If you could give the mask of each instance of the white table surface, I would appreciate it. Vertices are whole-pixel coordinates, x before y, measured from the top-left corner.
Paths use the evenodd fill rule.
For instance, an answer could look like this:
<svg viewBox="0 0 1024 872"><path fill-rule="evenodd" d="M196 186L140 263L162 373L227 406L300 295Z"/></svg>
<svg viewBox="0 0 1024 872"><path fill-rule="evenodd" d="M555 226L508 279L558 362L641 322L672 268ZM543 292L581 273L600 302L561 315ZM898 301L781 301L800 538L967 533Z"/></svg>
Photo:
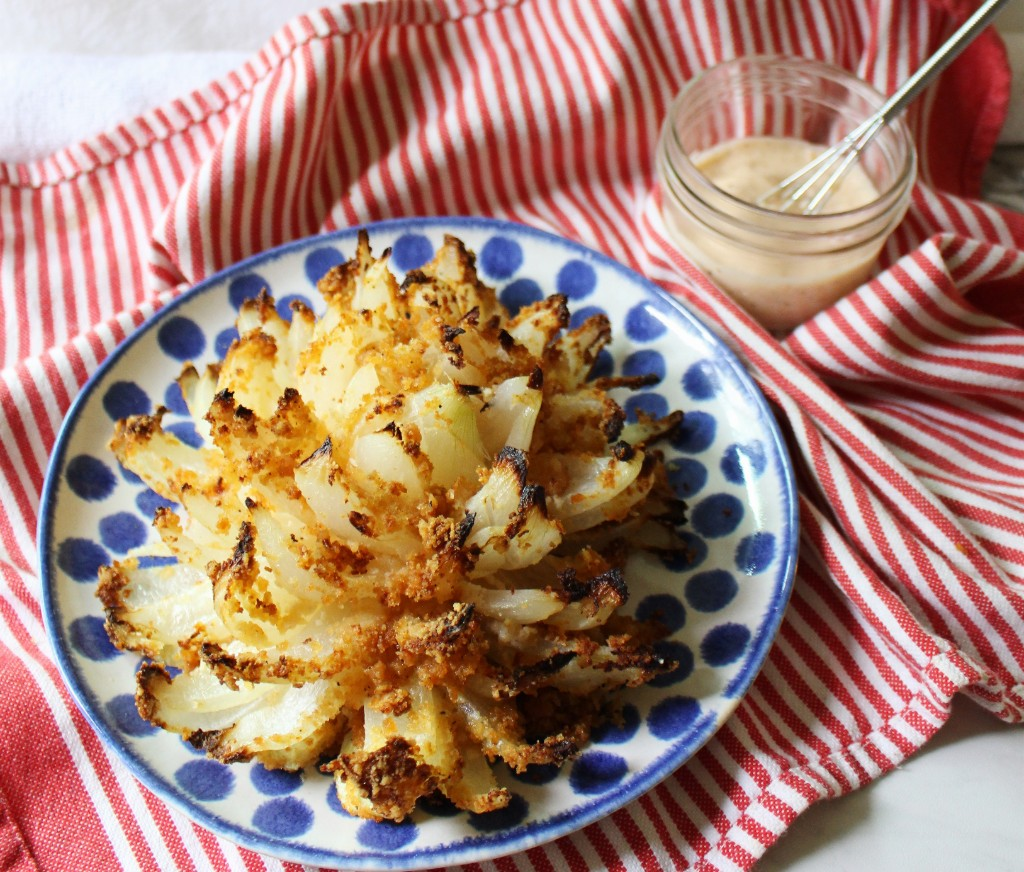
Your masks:
<svg viewBox="0 0 1024 872"><path fill-rule="evenodd" d="M313 5L309 0L181 0L175 3L137 3L130 0L0 0L0 21L4 22L5 37L0 63L0 161L23 160L43 155L204 83L239 64L287 19ZM1024 730L1002 724L965 699L959 699L949 722L925 748L878 782L847 796L818 804L803 815L757 865L756 872L919 872L1024 872ZM1001 24L1014 57L1024 58L1024 0L1017 0L1002 14ZM1004 132L1007 140L1024 140L1024 78L1016 82L1013 114ZM1024 179L1024 151L1007 150L1001 171Z"/></svg>

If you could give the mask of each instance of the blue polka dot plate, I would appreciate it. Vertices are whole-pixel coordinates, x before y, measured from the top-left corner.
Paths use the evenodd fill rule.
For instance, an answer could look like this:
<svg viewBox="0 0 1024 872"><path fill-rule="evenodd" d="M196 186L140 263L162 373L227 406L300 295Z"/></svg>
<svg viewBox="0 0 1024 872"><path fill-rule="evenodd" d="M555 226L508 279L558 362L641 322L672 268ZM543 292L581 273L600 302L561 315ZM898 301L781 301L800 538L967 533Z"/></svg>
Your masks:
<svg viewBox="0 0 1024 872"><path fill-rule="evenodd" d="M431 257L447 232L459 236L478 256L479 272L511 310L557 291L569 298L574 324L600 310L611 318L615 339L596 364L598 374L658 374L658 384L622 399L628 415L684 409L684 425L666 449L672 486L690 504L689 559L683 564L638 554L628 568L631 610L640 617L658 616L671 630L661 649L680 666L648 686L626 692L623 724L601 729L581 756L558 771L543 770L516 777L502 765L497 777L515 793L508 809L483 816L425 804L404 824L374 823L347 816L338 803L331 778L312 770L293 774L266 770L256 763L227 766L202 757L175 736L157 730L137 716L132 697L137 659L114 649L106 638L96 587L97 568L156 537L148 522L161 499L116 463L106 448L115 418L167 406L169 427L187 442L197 439L174 381L185 359L203 364L222 355L236 334L233 327L240 302L267 286L284 313L292 300L318 301L314 283L328 268L354 254L356 230L301 240L252 258L212 277L170 304L116 349L81 392L59 435L44 491L39 536L46 620L63 675L98 732L144 785L210 830L256 851L303 863L351 869L420 869L484 860L525 849L569 833L638 798L689 759L733 711L767 654L789 596L795 562L797 528L794 482L783 443L763 397L732 353L682 305L633 272L575 243L519 225L483 219L434 218L387 221L368 227L375 253L392 246L395 272L413 269Z"/></svg>

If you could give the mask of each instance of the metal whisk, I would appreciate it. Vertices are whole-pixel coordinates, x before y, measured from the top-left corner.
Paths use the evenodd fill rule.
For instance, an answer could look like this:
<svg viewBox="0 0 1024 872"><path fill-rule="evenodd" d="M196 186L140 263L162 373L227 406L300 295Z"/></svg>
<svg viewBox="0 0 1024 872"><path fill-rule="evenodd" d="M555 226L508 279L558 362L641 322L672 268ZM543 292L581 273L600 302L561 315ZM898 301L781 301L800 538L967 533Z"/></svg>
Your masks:
<svg viewBox="0 0 1024 872"><path fill-rule="evenodd" d="M861 153L885 125L902 113L924 88L948 66L986 26L1008 0L985 0L977 10L884 104L881 108L838 142L809 163L758 198L756 205L787 213L799 207L802 213L812 215L820 212L830 196L858 159Z"/></svg>

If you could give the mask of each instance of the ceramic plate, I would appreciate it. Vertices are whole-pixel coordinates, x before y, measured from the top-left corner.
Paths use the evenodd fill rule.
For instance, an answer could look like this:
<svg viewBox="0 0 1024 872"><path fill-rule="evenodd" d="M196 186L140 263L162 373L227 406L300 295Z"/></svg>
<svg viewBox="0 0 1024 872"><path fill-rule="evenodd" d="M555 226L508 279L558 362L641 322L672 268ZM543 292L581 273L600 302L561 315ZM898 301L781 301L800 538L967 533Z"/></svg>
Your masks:
<svg viewBox="0 0 1024 872"><path fill-rule="evenodd" d="M449 232L461 237L478 256L479 272L512 310L556 291L567 295L575 323L601 310L611 318L615 340L595 365L598 373L658 373L659 384L621 399L628 414L684 409L685 424L667 450L672 486L691 505L687 540L693 557L683 566L640 555L627 570L631 596L625 610L644 617L657 613L673 632L660 646L680 667L646 687L626 692L624 726L601 730L581 756L558 771L541 770L517 778L501 763L497 776L515 795L508 809L483 816L424 807L403 824L367 822L344 814L334 794L332 779L313 770L292 774L266 770L258 764L224 765L200 756L184 742L141 721L132 702L137 657L116 651L105 637L101 606L95 596L97 568L156 537L148 523L161 499L118 464L105 448L115 419L164 405L171 411L165 423L186 441L197 439L174 381L185 359L204 364L222 355L236 334L233 325L240 302L267 286L285 314L292 299L318 303L314 282L330 267L354 254L355 229L292 243L242 262L208 279L163 309L117 349L87 384L68 415L54 451L43 497L39 542L48 628L65 679L98 732L148 788L210 830L256 851L303 863L353 869L427 868L482 860L525 849L577 830L645 793L688 759L730 715L766 656L790 593L796 553L795 494L788 458L763 397L730 351L682 305L630 270L575 243L518 225L489 220L438 218L383 222L368 227L374 252L393 247L392 266L398 273L422 265Z"/></svg>

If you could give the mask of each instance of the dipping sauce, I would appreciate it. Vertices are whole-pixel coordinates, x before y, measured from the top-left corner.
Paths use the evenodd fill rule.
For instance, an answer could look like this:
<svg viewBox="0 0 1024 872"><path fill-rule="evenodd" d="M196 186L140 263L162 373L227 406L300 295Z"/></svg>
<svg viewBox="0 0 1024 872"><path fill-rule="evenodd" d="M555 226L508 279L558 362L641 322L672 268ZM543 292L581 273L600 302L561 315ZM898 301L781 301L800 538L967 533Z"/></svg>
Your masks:
<svg viewBox="0 0 1024 872"><path fill-rule="evenodd" d="M748 203L755 203L760 196L818 157L825 150L824 146L792 138L760 136L731 140L691 156L694 166L720 189ZM856 209L866 205L878 198L878 191L860 165L854 164L826 201L821 214L828 214Z"/></svg>
<svg viewBox="0 0 1024 872"><path fill-rule="evenodd" d="M916 154L906 126L898 118L880 131L830 197L821 213L784 212L756 206L756 200L878 109L886 98L845 69L804 59L760 56L726 61L700 73L684 86L669 108L658 144L656 167L661 196L660 207L667 234L688 259L770 331L784 334L872 278L882 246L905 214L916 173Z"/></svg>

